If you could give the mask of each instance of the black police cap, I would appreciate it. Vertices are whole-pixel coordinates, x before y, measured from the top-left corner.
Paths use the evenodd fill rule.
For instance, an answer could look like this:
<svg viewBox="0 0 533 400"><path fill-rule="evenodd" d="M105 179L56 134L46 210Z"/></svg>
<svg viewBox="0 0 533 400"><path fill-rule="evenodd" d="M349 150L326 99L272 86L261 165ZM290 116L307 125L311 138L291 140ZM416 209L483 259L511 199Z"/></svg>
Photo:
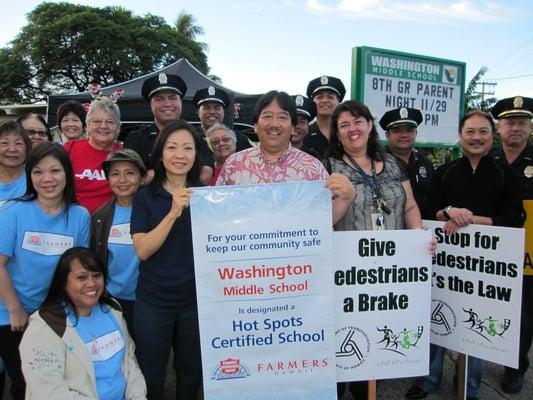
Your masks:
<svg viewBox="0 0 533 400"><path fill-rule="evenodd" d="M310 81L307 88L307 97L313 98L319 91L324 90L329 90L334 92L339 97L339 101L342 101L345 95L346 90L341 80L335 77L327 76L321 76Z"/></svg>
<svg viewBox="0 0 533 400"><path fill-rule="evenodd" d="M383 115L379 121L380 126L386 131L397 125L407 125L411 126L416 127L422 122L423 118L421 111L413 108L402 107L400 108L396 108L388 111Z"/></svg>
<svg viewBox="0 0 533 400"><path fill-rule="evenodd" d="M316 107L313 101L306 97L302 95L296 95L291 97L295 103L297 112L297 114L303 115L309 122L314 119L316 115Z"/></svg>
<svg viewBox="0 0 533 400"><path fill-rule="evenodd" d="M181 77L174 75L163 73L158 74L145 80L142 86L142 95L145 100L149 101L153 95L161 91L169 91L173 92L177 94L183 99L187 90L186 84Z"/></svg>
<svg viewBox="0 0 533 400"><path fill-rule="evenodd" d="M213 85L203 89L198 90L194 95L193 102L198 109L201 104L208 102L216 102L221 104L225 109L229 104L229 98L228 94L224 90L216 88Z"/></svg>
<svg viewBox="0 0 533 400"><path fill-rule="evenodd" d="M517 96L503 99L499 101L495 104L490 112L495 119L501 119L513 117L522 117L533 118L533 98Z"/></svg>

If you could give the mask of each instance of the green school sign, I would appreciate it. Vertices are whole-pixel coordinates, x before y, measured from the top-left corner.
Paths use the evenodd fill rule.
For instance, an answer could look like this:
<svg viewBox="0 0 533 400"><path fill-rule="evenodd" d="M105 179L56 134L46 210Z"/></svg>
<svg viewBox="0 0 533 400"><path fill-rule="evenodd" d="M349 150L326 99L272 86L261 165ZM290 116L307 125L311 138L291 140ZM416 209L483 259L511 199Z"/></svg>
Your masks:
<svg viewBox="0 0 533 400"><path fill-rule="evenodd" d="M423 121L418 130L417 145L428 147L457 146L459 120L463 112L466 63L382 49L363 46L352 48L352 68L351 97L366 103L378 121L386 111L399 107L418 108L423 114ZM376 124L383 140L384 135L380 127Z"/></svg>

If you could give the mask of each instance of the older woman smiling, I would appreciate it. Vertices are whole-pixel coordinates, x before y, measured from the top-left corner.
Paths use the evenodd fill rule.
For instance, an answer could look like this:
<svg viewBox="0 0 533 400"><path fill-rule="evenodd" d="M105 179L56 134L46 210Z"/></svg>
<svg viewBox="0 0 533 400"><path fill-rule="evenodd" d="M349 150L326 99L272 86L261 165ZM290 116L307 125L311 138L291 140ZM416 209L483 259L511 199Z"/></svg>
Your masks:
<svg viewBox="0 0 533 400"><path fill-rule="evenodd" d="M65 144L65 148L69 153L74 169L77 200L92 213L98 207L110 199L113 193L102 169L102 162L106 160L110 153L113 153L120 149L120 145L116 142L120 129L120 112L118 106L106 96L93 101L87 114L87 120L88 140L70 141Z"/></svg>
<svg viewBox="0 0 533 400"><path fill-rule="evenodd" d="M214 186L219 175L223 164L228 157L236 151L237 140L236 135L233 131L223 124L217 123L207 130L206 134L209 145L213 153L215 161L215 168L213 176L209 182L209 185Z"/></svg>

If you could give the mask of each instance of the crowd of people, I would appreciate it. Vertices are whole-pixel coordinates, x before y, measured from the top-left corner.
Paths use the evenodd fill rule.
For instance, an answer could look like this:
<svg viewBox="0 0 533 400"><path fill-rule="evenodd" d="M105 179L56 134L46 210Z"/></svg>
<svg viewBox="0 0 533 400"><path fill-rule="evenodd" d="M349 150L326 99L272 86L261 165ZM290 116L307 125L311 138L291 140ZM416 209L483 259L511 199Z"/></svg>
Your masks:
<svg viewBox="0 0 533 400"><path fill-rule="evenodd" d="M306 97L273 90L261 96L252 117L259 144L224 124L224 115L230 104L228 93L214 86L198 90L193 99L201 123L198 129L180 118L187 85L180 77L163 73L146 79L141 90L153 113L154 123L127 136L123 144L117 141L122 119L115 98L95 96L87 112L81 104L69 100L58 108L57 119L62 141L54 142L44 117L32 113L0 125L0 357L11 380L10 391L14 400L51 398L163 399L169 355L176 374L176 399L201 399L202 373L189 203L193 188L206 185L230 185L322 180L332 193L332 229L340 231L422 229L422 217L443 222L444 229L449 235L470 224L521 227L525 221L522 200L533 199L533 147L529 142L533 112L533 98L517 97L500 100L489 114L477 110L462 117L458 134L462 157L434 169L430 160L415 148L417 129L422 122L421 111L404 107L388 110L377 122L368 106L356 100L343 101L346 89L336 77L320 76L309 83ZM502 381L503 390L512 394L521 391L533 334L533 280L525 275L519 369L506 368ZM420 378L405 395L407 399L422 399L439 388L445 349L431 345L429 376ZM470 358L467 383L468 399L478 399L484 361ZM339 399L351 393L357 398L366 397L367 383L338 384ZM384 130L388 146L380 145L377 124ZM498 131L502 144L493 149L493 138ZM435 252L436 240L432 240L427 251Z"/></svg>

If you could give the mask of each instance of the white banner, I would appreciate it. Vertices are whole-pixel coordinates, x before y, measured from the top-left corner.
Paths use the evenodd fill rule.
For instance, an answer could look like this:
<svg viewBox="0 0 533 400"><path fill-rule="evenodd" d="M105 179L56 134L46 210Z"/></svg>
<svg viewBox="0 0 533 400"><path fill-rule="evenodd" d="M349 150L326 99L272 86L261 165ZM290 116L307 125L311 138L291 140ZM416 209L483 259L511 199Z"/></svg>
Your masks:
<svg viewBox="0 0 533 400"><path fill-rule="evenodd" d="M336 399L335 346L333 304L332 260L331 195L322 181L297 183L201 188L194 188L191 203L196 282L201 340L205 400L243 399Z"/></svg>
<svg viewBox="0 0 533 400"><path fill-rule="evenodd" d="M518 367L523 266L524 229L477 225L470 225L459 230L456 234L449 236L442 231L443 222L431 221L424 221L424 225L432 229L439 243L437 253L433 260L433 277L431 323L432 343L463 353L496 363L516 368Z"/></svg>
<svg viewBox="0 0 533 400"><path fill-rule="evenodd" d="M427 375L429 362L429 324L431 289L431 257L429 253L430 230L402 230L398 231L359 231L334 233L335 283L336 350L337 378L339 382Z"/></svg>

